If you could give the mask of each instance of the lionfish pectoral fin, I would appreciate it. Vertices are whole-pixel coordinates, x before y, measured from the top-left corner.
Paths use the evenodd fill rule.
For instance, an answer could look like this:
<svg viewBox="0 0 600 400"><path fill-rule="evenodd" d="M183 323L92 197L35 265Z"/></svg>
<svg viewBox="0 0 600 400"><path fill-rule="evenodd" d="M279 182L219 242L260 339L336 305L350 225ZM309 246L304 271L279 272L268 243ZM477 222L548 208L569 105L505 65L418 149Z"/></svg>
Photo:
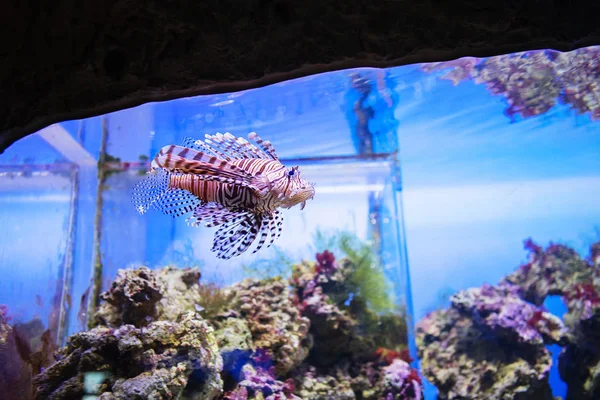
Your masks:
<svg viewBox="0 0 600 400"><path fill-rule="evenodd" d="M256 213L240 209L228 208L215 202L198 206L194 211L193 216L187 219L188 225L195 226L202 224L207 227L219 226L214 235L212 250L219 259L228 259L243 254L255 242L256 238L261 237L254 253L262 248L270 235L271 239L266 247L271 246L274 241L281 233L281 214L277 211L270 213Z"/></svg>
<svg viewBox="0 0 600 400"><path fill-rule="evenodd" d="M186 190L171 188L169 186L170 173L162 169L158 169L152 171L141 181L134 186L132 197L132 202L137 211L143 215L152 206L166 214L175 217L182 215L194 209L200 205L200 200L194 195Z"/></svg>
<svg viewBox="0 0 600 400"><path fill-rule="evenodd" d="M274 242L281 234L282 227L282 223L283 219L280 212L277 210L269 214L263 216L262 224L260 230L260 239L258 244L256 248L254 249L253 254L257 252L262 248L269 236L271 237L270 241L267 243L266 248L269 248Z"/></svg>
<svg viewBox="0 0 600 400"><path fill-rule="evenodd" d="M221 225L215 234L211 251L216 252L217 258L224 259L229 259L233 257L238 256L246 251L255 240L264 223L262 215L250 212L241 212L232 219Z"/></svg>
<svg viewBox="0 0 600 400"><path fill-rule="evenodd" d="M221 204L212 202L207 202L200 205L194 209L192 216L186 219L186 222L191 226L198 226L201 224L207 227L215 227L232 220L238 217L243 211L239 209L229 208Z"/></svg>

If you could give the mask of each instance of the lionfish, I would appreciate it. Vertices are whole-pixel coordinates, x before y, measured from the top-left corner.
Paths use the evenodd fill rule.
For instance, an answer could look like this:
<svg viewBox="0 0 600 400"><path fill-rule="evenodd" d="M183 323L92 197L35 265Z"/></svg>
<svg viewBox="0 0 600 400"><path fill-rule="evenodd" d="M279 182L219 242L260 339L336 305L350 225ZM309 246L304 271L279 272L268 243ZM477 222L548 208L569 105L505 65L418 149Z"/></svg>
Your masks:
<svg viewBox="0 0 600 400"><path fill-rule="evenodd" d="M133 190L132 201L137 211L142 215L152 206L169 215L177 217L192 211L193 215L186 219L189 226L219 227L215 233L211 250L221 259L229 259L245 252L259 236L259 241L253 253L261 249L270 236L266 249L281 235L283 219L279 208L290 208L300 203L303 210L307 200L314 198L314 184L301 178L298 166L288 168L281 163L272 144L268 140L263 141L254 131L247 135L254 144L241 137L236 138L231 133L207 135L204 141L186 138L181 145L165 145L155 157L145 179L137 183Z"/></svg>

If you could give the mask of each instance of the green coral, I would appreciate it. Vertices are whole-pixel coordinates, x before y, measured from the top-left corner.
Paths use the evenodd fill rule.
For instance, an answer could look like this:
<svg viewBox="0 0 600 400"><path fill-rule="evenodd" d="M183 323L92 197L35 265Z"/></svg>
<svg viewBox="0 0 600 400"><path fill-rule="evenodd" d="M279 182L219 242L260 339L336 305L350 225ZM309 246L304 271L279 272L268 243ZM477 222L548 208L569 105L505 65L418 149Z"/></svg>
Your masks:
<svg viewBox="0 0 600 400"><path fill-rule="evenodd" d="M339 231L328 235L318 229L314 236L315 247L318 253L327 250L340 253L346 257L352 266L345 282L350 292L363 298L371 310L378 312L392 311L395 307L395 303L391 293L391 286L385 275L381 264L378 260L376 250L368 243L362 241L355 235L347 231Z"/></svg>

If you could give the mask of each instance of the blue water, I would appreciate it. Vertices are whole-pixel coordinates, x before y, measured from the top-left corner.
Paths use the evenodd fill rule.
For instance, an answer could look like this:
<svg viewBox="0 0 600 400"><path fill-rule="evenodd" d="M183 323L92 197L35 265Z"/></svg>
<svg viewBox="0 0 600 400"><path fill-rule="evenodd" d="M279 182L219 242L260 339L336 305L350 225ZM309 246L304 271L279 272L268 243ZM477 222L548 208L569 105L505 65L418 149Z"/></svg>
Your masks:
<svg viewBox="0 0 600 400"><path fill-rule="evenodd" d="M552 241L568 244L586 256L589 244L596 239L600 222L600 124L559 104L540 116L512 122L504 113L507 104L501 96L491 96L485 87L466 80L457 86L421 71L419 66L403 66L380 72L361 70L373 80L383 77L386 89L371 96L367 101L381 117L368 125L378 148L388 151L399 150L402 210L412 296L410 300L415 322L428 312L441 306L442 294L497 281L527 260L522 240L531 237L542 246ZM357 140L351 107L357 96L349 96L348 71L339 71L244 92L153 103L109 115L108 154L129 162L138 161L141 155L153 156L162 146L216 131L245 135L254 130L275 144L281 158L356 155ZM57 194L50 177L36 193L25 183L16 186L0 181L0 223L10 228L0 232L0 261L4 278L0 282L0 302L20 311L24 319L47 312L47 302L37 310L28 307L36 293L47 292L47 280L57 279L62 264L65 224L69 214L69 186ZM122 261L159 263L180 257L201 261L202 255L183 242L172 242L177 225L157 213L147 215L142 222L129 207L129 191L111 190L106 197L104 207L111 210L103 226L112 233L126 226L138 243L106 240L101 250L114 257L106 260L108 271L123 267ZM95 172L87 169L80 182L86 190L77 219L77 241L83 243L76 252L74 264L73 298L78 300L89 282L89 270L93 252L91 240ZM0 166L65 162L65 155L34 134L16 143L0 156ZM71 121L60 124L93 159L98 157L102 127L100 116L83 121ZM308 205L304 223L335 224L322 213L311 214ZM550 378L555 396L565 396L565 387L554 368ZM564 306L553 300L546 305L557 316L564 314ZM77 331L76 321L69 320L69 332ZM425 398L434 398L435 388L429 387ZM148 225L152 227L152 235L146 235ZM16 197L29 197L30 203Z"/></svg>

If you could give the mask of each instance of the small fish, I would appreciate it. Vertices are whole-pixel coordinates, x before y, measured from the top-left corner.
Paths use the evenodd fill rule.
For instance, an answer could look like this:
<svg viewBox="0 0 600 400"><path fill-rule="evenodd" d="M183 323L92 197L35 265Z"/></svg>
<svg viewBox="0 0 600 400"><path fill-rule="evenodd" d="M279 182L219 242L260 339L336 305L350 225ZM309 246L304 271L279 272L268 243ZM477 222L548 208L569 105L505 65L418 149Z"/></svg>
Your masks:
<svg viewBox="0 0 600 400"><path fill-rule="evenodd" d="M174 145L164 146L152 161L147 177L134 187L132 201L137 211L142 215L152 206L175 218L189 212L194 213L186 221L192 226L219 227L214 236L212 250L219 259L229 259L245 252L259 236L259 241L253 253L261 249L271 235L267 248L281 235L283 219L279 208L290 208L299 204L303 210L307 200L314 198L315 193L314 184L302 179L298 166L289 168L281 164L275 150L269 141L263 141L254 131L247 135L256 145L241 137L237 138L229 133L208 135L204 141L186 138L182 146Z"/></svg>

